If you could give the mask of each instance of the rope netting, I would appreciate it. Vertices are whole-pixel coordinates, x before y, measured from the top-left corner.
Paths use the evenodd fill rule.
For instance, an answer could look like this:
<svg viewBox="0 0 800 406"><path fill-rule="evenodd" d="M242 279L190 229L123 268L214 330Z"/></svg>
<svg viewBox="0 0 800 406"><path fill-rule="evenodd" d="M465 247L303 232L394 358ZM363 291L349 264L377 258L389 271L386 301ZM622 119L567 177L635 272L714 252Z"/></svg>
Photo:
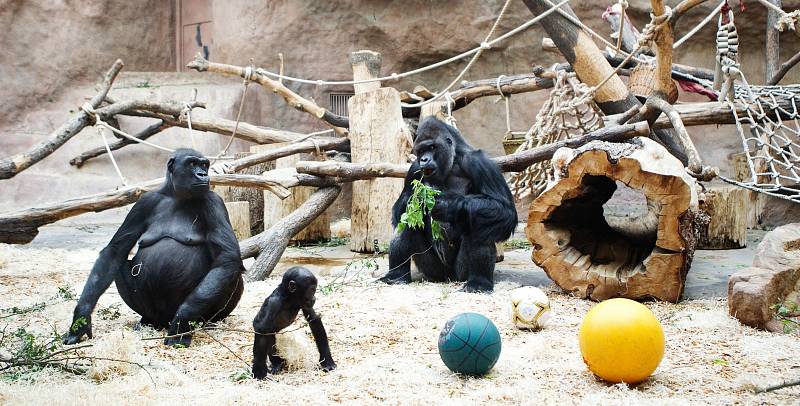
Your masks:
<svg viewBox="0 0 800 406"><path fill-rule="evenodd" d="M517 148L517 152L528 150L532 148L583 135L603 126L602 113L591 97L593 90L587 85L579 81L573 72L557 71L553 89L549 97L538 113L535 122L525 135L525 141ZM533 164L523 171L512 175L510 179L511 188L516 198L521 198L530 194L537 195L543 191L547 184L551 162L547 160Z"/></svg>
<svg viewBox="0 0 800 406"><path fill-rule="evenodd" d="M720 13L717 37L717 59L721 67L724 79L719 100L728 105L735 118L736 126L741 138L748 165L750 179L736 180L720 176L723 181L762 193L800 203L800 112L797 107L800 102L800 85L780 86L750 86L739 66L738 57L738 39L732 11ZM743 107L744 115L737 112L737 105ZM735 80L740 80L741 86L732 86Z"/></svg>

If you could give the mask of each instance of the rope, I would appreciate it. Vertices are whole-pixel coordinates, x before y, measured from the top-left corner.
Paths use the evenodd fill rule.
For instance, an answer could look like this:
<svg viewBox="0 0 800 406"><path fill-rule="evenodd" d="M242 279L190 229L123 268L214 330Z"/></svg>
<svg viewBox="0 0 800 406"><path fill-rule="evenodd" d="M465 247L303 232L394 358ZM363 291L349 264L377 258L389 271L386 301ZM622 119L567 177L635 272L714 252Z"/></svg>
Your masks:
<svg viewBox="0 0 800 406"><path fill-rule="evenodd" d="M562 71L557 71L553 89L544 105L538 113L534 123L525 135L525 141L517 148L516 152L520 152L540 146L575 137L597 129L603 126L602 115L591 97L593 90L588 86L577 79L575 73ZM521 172L512 174L509 180L514 195L518 198L528 194L539 195L547 185L548 175L551 171L551 162L543 161L532 165Z"/></svg>
<svg viewBox="0 0 800 406"><path fill-rule="evenodd" d="M103 141L106 151L115 170L123 185L128 187L128 184L121 171L114 157L109 145L106 137L100 126L95 126L98 133L101 137Z"/></svg>
<svg viewBox="0 0 800 406"><path fill-rule="evenodd" d="M351 85L393 80L397 80L441 67L470 56L486 48L487 49L529 28L548 15L557 10L557 8L566 4L571 0L563 0L559 3L553 6L548 10L536 17L531 19L505 34L490 41L485 41L478 46L465 52L439 62L406 72L400 73L393 73L388 76L383 77L359 80L341 81L331 81L299 78L276 73L260 68L256 69L256 73L274 78L280 80L285 80L293 82L319 86L344 85ZM404 107L422 107L419 105L412 105Z"/></svg>
<svg viewBox="0 0 800 406"><path fill-rule="evenodd" d="M618 3L621 9L620 14L620 24L617 35L617 43L615 48L617 52L621 49L623 33L625 23L627 19L626 10L630 4L625 0L619 0Z"/></svg>
<svg viewBox="0 0 800 406"><path fill-rule="evenodd" d="M197 150L196 140L195 139L191 123L191 112L192 108L189 103L184 103L185 107L181 114L185 114L187 118L189 133L193 149Z"/></svg>
<svg viewBox="0 0 800 406"><path fill-rule="evenodd" d="M246 66L244 72L243 89L240 104L237 115L233 131L226 145L216 156L212 158L211 163L217 160L221 157L226 154L232 143L235 138L240 122L241 115L245 104L246 96L249 82L253 80L253 76L254 70L251 66Z"/></svg>
<svg viewBox="0 0 800 406"><path fill-rule="evenodd" d="M721 10L726 3L726 1L722 1L714 10L699 23L689 32L673 44L673 49L676 49L682 45L686 41L690 38L711 21L713 17L720 13Z"/></svg>

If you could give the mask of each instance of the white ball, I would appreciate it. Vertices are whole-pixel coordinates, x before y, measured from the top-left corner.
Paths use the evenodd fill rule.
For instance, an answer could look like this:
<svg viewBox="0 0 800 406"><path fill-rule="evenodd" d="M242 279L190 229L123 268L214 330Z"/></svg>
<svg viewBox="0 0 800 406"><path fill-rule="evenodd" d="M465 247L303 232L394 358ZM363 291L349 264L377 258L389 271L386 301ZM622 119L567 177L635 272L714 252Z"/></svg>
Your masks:
<svg viewBox="0 0 800 406"><path fill-rule="evenodd" d="M518 328L523 329L539 329L543 327L550 315L550 306L548 297L543 291L535 287L528 286L513 290L511 294L510 316L513 324Z"/></svg>

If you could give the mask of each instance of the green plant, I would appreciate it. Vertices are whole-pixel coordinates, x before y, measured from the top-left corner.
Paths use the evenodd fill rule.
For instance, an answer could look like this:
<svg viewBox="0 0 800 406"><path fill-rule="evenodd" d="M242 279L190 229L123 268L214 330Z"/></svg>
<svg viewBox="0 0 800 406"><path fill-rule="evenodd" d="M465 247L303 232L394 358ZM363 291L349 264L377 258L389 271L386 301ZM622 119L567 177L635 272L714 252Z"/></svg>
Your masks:
<svg viewBox="0 0 800 406"><path fill-rule="evenodd" d="M527 249L531 248L531 244L528 240L524 239L511 239L504 242L504 248L511 250L514 249Z"/></svg>
<svg viewBox="0 0 800 406"><path fill-rule="evenodd" d="M89 321L84 317L82 316L78 318L74 320L74 321L70 327L70 331L74 333L78 331L81 328L87 325Z"/></svg>
<svg viewBox="0 0 800 406"><path fill-rule="evenodd" d="M399 233L407 227L414 229L420 229L424 228L424 217L430 214L435 204L435 197L441 194L441 191L435 189L429 186L425 185L419 180L413 180L411 183L413 192L407 203L406 211L401 216L399 224L396 226ZM438 221L431 219L431 229L433 240L441 240L443 237L442 227Z"/></svg>
<svg viewBox="0 0 800 406"><path fill-rule="evenodd" d="M798 317L800 317L800 305L793 301L787 301L781 300L781 301L771 306L771 310L774 312L777 319L782 325L785 333L790 333L800 327L800 321L798 321Z"/></svg>

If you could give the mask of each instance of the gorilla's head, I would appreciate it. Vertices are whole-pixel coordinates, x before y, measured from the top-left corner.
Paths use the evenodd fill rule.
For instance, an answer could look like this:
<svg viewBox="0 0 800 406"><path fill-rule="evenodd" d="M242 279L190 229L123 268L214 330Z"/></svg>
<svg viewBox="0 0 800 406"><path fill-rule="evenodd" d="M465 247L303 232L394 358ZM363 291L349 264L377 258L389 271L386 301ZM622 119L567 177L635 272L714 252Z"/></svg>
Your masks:
<svg viewBox="0 0 800 406"><path fill-rule="evenodd" d="M287 294L290 305L299 308L311 308L315 303L315 294L317 286L317 280L313 273L305 267L296 266L290 268L284 273L281 284Z"/></svg>
<svg viewBox="0 0 800 406"><path fill-rule="evenodd" d="M443 182L451 171L456 157L459 153L463 153L463 149L468 147L458 130L434 117L430 116L422 121L418 127L413 148L413 153L416 157L424 178L435 184Z"/></svg>
<svg viewBox="0 0 800 406"><path fill-rule="evenodd" d="M173 193L176 197L183 198L194 198L202 196L209 191L209 178L208 174L209 162L201 153L192 149L177 149L170 158L167 164L167 183L171 184Z"/></svg>

